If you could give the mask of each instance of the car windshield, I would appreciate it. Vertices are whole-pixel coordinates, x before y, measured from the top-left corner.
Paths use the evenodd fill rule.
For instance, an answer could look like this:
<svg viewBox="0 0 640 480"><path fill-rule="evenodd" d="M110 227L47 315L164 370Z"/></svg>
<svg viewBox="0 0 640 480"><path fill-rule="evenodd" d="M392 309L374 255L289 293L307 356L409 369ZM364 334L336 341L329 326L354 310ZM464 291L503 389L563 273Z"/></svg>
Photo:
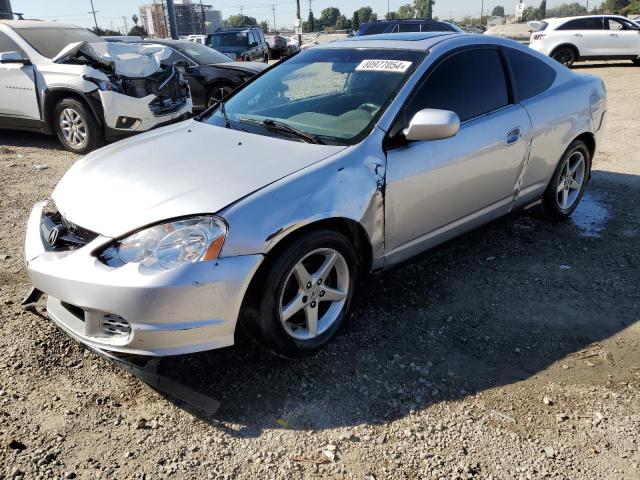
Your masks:
<svg viewBox="0 0 640 480"><path fill-rule="evenodd" d="M217 33L210 36L209 46L213 48L224 47L246 47L248 44L248 38L246 32L228 32L224 33Z"/></svg>
<svg viewBox="0 0 640 480"><path fill-rule="evenodd" d="M211 48L195 42L191 42L181 46L180 49L184 54L188 56L199 64L203 64L203 65L227 62L231 61L227 56Z"/></svg>
<svg viewBox="0 0 640 480"><path fill-rule="evenodd" d="M21 28L17 29L18 33L37 51L45 57L52 58L62 51L68 44L85 41L89 43L102 43L106 41L85 28L78 28L40 27L35 28Z"/></svg>
<svg viewBox="0 0 640 480"><path fill-rule="evenodd" d="M424 57L425 52L389 49L313 49L302 52L263 74L224 102L224 109L218 108L203 119L209 124L243 129L257 134L270 135L279 132L286 138L299 139L280 128L275 132L274 124L296 130L322 143L348 145L357 143L368 133L376 120Z"/></svg>

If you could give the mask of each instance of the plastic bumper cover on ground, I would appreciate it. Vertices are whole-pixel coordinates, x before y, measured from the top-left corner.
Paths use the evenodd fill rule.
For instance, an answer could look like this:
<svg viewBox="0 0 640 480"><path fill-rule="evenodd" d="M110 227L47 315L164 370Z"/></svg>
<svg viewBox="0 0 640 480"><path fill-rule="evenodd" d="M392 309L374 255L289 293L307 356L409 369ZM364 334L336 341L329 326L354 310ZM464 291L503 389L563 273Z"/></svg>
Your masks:
<svg viewBox="0 0 640 480"><path fill-rule="evenodd" d="M188 264L167 271L152 273L144 272L138 264L129 264L119 268L107 267L91 253L111 240L100 236L86 246L74 251L61 252L47 251L40 233L42 203L33 208L28 224L25 248L28 274L34 286L49 295L47 307L50 318L62 329L77 340L93 348L133 354L159 356L183 354L233 345L234 333L243 297L251 278L263 259L261 255L241 256ZM104 316L116 315L127 321L131 329L128 334L107 335L102 328Z"/></svg>

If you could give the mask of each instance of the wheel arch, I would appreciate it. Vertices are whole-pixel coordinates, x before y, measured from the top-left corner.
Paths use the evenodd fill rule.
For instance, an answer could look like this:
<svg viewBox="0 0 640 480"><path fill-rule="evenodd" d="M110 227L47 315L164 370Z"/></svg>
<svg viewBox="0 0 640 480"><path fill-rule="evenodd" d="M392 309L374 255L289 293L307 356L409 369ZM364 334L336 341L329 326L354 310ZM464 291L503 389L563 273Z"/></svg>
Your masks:
<svg viewBox="0 0 640 480"><path fill-rule="evenodd" d="M549 56L553 56L554 53L559 49L565 47L571 48L575 52L576 56L576 61L580 59L580 52L577 46L574 44L567 42L558 45L553 48L550 53Z"/></svg>
<svg viewBox="0 0 640 480"><path fill-rule="evenodd" d="M365 274L372 269L373 249L371 242L364 227L355 220L343 217L334 217L318 220L299 227L283 236L266 251L264 260L254 274L244 295L243 308L253 299L258 298L258 290L264 281L266 275L277 256L282 252L294 241L301 236L311 231L322 230L334 231L343 234L352 242L361 262L360 274Z"/></svg>
<svg viewBox="0 0 640 480"><path fill-rule="evenodd" d="M53 125L54 108L57 103L64 98L72 98L81 102L89 108L100 127L104 126L104 117L100 100L97 98L93 98L91 93L86 93L74 89L64 87L48 89L44 92L43 99L43 106L44 124L48 134L56 131Z"/></svg>

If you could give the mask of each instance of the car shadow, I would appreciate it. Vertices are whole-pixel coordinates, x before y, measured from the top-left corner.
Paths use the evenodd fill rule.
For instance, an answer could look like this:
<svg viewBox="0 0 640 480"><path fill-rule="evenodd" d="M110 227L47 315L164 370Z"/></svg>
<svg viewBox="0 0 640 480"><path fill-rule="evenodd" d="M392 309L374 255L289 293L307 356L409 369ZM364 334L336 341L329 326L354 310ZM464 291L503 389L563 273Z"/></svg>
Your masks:
<svg viewBox="0 0 640 480"><path fill-rule="evenodd" d="M610 337L638 320L632 299L638 283L638 258L627 253L638 240L640 232L625 230L632 211L637 225L640 209L629 204L640 198L640 177L595 171L586 197L575 214L574 221L551 224L539 207L512 214L450 242L403 265L376 275L363 284L344 332L314 356L295 361L274 357L239 333L235 347L181 357L166 357L159 362L157 371L203 395L220 400L223 406L212 416L187 403L166 397L197 417L235 437L256 437L265 429L282 428L314 430L380 423L403 417L441 401L461 398L485 390L525 380L586 346ZM620 259L614 268L608 262L604 268L603 259Z"/></svg>
<svg viewBox="0 0 640 480"><path fill-rule="evenodd" d="M45 149L50 150L66 151L55 135L47 135L42 133L13 130L0 130L0 145L7 147L28 147Z"/></svg>

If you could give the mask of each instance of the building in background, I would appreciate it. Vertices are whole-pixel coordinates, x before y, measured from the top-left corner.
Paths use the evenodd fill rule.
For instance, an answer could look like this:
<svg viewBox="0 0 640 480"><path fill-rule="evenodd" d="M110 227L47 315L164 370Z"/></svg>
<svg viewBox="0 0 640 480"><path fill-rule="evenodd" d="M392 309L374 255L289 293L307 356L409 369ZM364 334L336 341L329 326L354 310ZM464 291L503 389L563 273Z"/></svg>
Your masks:
<svg viewBox="0 0 640 480"><path fill-rule="evenodd" d="M10 0L0 0L0 19L13 19L11 4L10 5Z"/></svg>
<svg viewBox="0 0 640 480"><path fill-rule="evenodd" d="M215 32L218 29L222 27L223 23L222 16L222 12L219 10L205 10L205 33L207 34Z"/></svg>
<svg viewBox="0 0 640 480"><path fill-rule="evenodd" d="M158 38L165 38L169 37L168 20L165 11L166 11L163 2L155 2L152 4L143 5L139 7L139 14L141 25L147 33L148 36Z"/></svg>
<svg viewBox="0 0 640 480"><path fill-rule="evenodd" d="M196 34L203 34L207 32L206 22L214 23L218 22L216 28L221 25L221 12L212 9L212 5L204 4L199 1L185 0L175 0L174 5L177 23L178 36L183 37ZM166 5L163 0L155 0L152 4L143 5L139 7L140 17L142 26L151 37L164 38L170 37L168 14Z"/></svg>

